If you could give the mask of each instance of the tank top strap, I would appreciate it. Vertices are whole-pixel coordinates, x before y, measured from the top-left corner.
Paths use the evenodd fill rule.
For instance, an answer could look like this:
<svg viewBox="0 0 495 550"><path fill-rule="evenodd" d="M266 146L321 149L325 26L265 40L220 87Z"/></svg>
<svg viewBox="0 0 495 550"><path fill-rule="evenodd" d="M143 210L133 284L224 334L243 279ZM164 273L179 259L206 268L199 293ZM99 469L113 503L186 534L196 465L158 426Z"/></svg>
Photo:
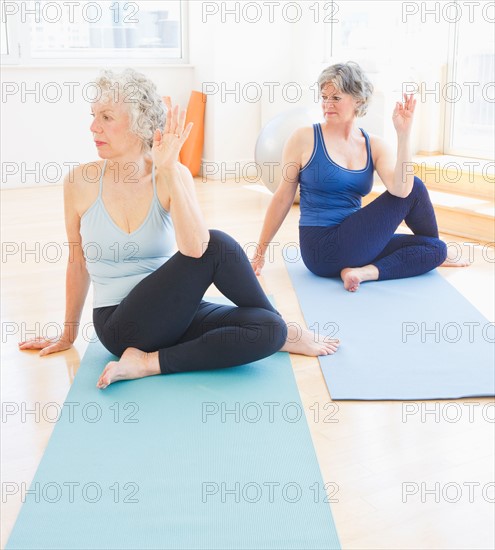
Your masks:
<svg viewBox="0 0 495 550"><path fill-rule="evenodd" d="M153 195L155 200L159 203L156 184L155 169L155 164L153 160L152 167L152 177Z"/></svg>
<svg viewBox="0 0 495 550"><path fill-rule="evenodd" d="M361 128L359 128L363 135L364 136L367 150L368 157L371 161L371 152L369 136L365 130Z"/></svg>
<svg viewBox="0 0 495 550"><path fill-rule="evenodd" d="M318 149L322 150L322 145L323 139L321 127L320 123L317 123L313 125L314 131L314 148L315 152Z"/></svg>
<svg viewBox="0 0 495 550"><path fill-rule="evenodd" d="M100 178L99 187L98 199L101 199L102 197L103 185L103 177L106 169L107 163L107 159L105 159L101 174Z"/></svg>

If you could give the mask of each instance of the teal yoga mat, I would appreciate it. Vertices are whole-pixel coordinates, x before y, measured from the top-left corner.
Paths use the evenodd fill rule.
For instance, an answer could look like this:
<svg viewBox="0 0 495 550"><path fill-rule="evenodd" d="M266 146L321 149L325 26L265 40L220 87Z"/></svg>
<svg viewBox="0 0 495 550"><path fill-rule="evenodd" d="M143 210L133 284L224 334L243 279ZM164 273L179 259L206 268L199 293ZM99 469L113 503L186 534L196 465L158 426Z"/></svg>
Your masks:
<svg viewBox="0 0 495 550"><path fill-rule="evenodd" d="M440 399L495 395L494 324L487 319L443 277L435 271L413 278L365 283L354 294L346 291L341 280L317 277L310 272L299 258L286 259L286 264L307 325L314 330L341 340L341 347L335 355L320 357L320 365L332 400L391 400Z"/></svg>
<svg viewBox="0 0 495 550"><path fill-rule="evenodd" d="M280 353L258 362L230 369L152 377L134 381L117 382L102 392L94 386L104 365L113 358L98 342L89 345L31 486L6 548L22 549L339 549L339 542L288 354Z"/></svg>

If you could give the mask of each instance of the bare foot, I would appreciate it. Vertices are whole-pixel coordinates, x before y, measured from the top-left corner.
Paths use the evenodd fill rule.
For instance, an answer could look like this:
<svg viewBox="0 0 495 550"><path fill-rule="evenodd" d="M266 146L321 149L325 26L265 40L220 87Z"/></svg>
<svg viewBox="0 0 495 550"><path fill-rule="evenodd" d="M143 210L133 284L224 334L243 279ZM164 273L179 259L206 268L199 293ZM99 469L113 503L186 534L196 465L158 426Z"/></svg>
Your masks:
<svg viewBox="0 0 495 550"><path fill-rule="evenodd" d="M453 246L447 246L447 256L444 262L439 267L467 267L471 263L461 256L459 258L457 247Z"/></svg>
<svg viewBox="0 0 495 550"><path fill-rule="evenodd" d="M344 283L344 288L351 292L357 291L361 282L372 280L377 280L379 274L378 269L373 265L371 264L366 266L357 268L344 268L341 272L341 277Z"/></svg>
<svg viewBox="0 0 495 550"><path fill-rule="evenodd" d="M439 266L442 267L466 267L469 265L471 265L468 261L463 258L450 258L449 258L448 254L446 259L445 257L445 262Z"/></svg>
<svg viewBox="0 0 495 550"><path fill-rule="evenodd" d="M158 352L151 353L147 353L131 347L126 349L118 361L110 361L106 366L97 383L98 388L103 389L115 381L135 379L153 375L160 374L160 369L158 359Z"/></svg>
<svg viewBox="0 0 495 550"><path fill-rule="evenodd" d="M362 281L360 274L359 267L358 269L346 268L341 271L341 277L344 283L344 288L349 291L354 292L358 290L359 285Z"/></svg>
<svg viewBox="0 0 495 550"><path fill-rule="evenodd" d="M286 342L280 351L310 356L316 356L334 354L337 350L340 344L339 340L326 337L319 334L315 334L305 329L301 329L293 324L288 324L288 334Z"/></svg>
<svg viewBox="0 0 495 550"><path fill-rule="evenodd" d="M470 262L464 259L465 258L456 259L452 259L446 258L446 260L438 267L466 267L470 265Z"/></svg>

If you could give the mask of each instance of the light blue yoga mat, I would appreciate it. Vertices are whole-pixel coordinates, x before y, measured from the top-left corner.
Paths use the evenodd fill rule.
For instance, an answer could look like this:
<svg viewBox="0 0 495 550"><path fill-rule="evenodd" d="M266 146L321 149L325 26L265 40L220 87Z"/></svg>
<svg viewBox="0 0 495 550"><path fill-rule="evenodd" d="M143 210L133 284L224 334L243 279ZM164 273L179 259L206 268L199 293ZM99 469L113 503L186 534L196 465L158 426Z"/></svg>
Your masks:
<svg viewBox="0 0 495 550"><path fill-rule="evenodd" d="M341 346L336 354L319 358L328 389L333 400L398 400L441 399L495 395L494 326L447 281L435 271L416 277L397 280L362 283L357 292L351 293L345 290L340 279L321 278L312 274L298 257L291 262L286 257L286 264L306 322L310 330L341 339Z"/></svg>
<svg viewBox="0 0 495 550"><path fill-rule="evenodd" d="M288 549L340 549L339 542L288 354L280 353L264 360L231 369L153 377L116 383L101 391L94 386L106 362L114 358L98 343L91 343L88 348L32 484L8 543L7 549Z"/></svg>

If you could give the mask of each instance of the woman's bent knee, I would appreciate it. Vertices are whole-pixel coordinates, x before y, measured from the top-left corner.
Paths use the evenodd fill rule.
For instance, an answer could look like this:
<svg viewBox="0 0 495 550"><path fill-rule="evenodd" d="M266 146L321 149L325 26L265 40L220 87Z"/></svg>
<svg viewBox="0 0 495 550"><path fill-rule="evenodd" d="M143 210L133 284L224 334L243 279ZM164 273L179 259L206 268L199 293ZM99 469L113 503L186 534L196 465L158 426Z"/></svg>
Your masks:
<svg viewBox="0 0 495 550"><path fill-rule="evenodd" d="M210 238L208 245L202 257L218 257L222 262L228 259L240 259L241 255L244 255L242 248L236 240L226 233L222 231L213 229L209 230Z"/></svg>
<svg viewBox="0 0 495 550"><path fill-rule="evenodd" d="M427 192L427 190L426 186L422 180L419 177L415 176L414 179L413 187L412 192L419 193L417 192L422 193Z"/></svg>
<svg viewBox="0 0 495 550"><path fill-rule="evenodd" d="M270 351L273 353L280 350L284 345L287 339L288 329L286 324L282 317L274 313L267 311L267 320L263 323L265 327L265 337Z"/></svg>
<svg viewBox="0 0 495 550"><path fill-rule="evenodd" d="M439 262L438 260L438 265L440 265L444 263L447 257L447 244L439 239L438 240L437 246L438 252L438 256Z"/></svg>

